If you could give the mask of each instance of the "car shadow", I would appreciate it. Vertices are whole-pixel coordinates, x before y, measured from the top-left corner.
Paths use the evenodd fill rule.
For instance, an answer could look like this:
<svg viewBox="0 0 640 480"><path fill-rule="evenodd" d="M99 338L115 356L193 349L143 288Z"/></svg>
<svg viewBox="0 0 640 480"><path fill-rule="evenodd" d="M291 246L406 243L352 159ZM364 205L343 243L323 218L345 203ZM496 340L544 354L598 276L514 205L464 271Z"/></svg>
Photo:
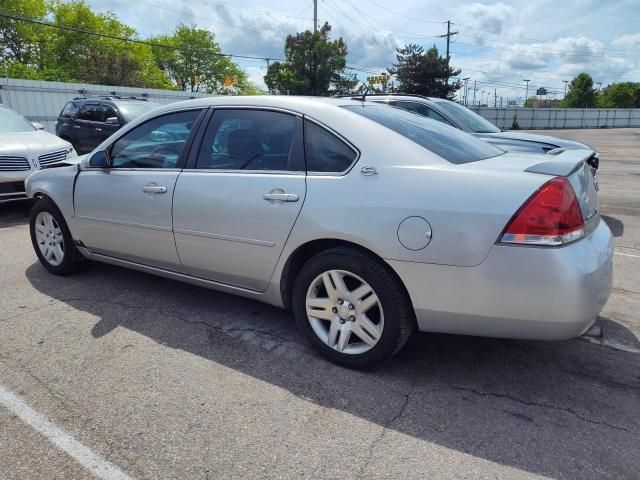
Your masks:
<svg viewBox="0 0 640 480"><path fill-rule="evenodd" d="M607 215L601 215L602 219L606 222L614 236L615 237L622 237L624 233L624 223L620 220L614 217Z"/></svg>
<svg viewBox="0 0 640 480"><path fill-rule="evenodd" d="M23 201L19 201L2 204L0 204L0 229L9 228L28 223L32 204L28 199Z"/></svg>
<svg viewBox="0 0 640 480"><path fill-rule="evenodd" d="M324 408L337 409L402 434L489 461L537 474L557 478L637 478L640 452L637 447L640 435L640 355L610 348L579 339L561 342L530 342L435 334L418 334L396 358L372 372L349 371L320 359L300 338L289 313L257 302L113 266L94 264L76 276L61 278L50 275L37 263L26 269L27 278L38 291L98 318L90 334L99 339L121 326L169 347L180 349L282 388ZM606 318L608 328L627 329ZM624 335L637 338L628 329Z"/></svg>

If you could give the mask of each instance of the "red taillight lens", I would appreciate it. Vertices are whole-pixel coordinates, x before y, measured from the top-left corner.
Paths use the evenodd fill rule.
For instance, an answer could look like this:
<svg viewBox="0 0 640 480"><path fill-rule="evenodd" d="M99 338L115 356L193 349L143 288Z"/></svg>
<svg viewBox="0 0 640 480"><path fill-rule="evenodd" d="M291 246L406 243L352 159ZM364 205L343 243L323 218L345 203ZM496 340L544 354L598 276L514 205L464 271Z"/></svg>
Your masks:
<svg viewBox="0 0 640 480"><path fill-rule="evenodd" d="M562 245L578 239L584 237L584 220L575 193L566 177L557 177L545 184L531 197L525 203L509 222L500 241L504 243L534 245Z"/></svg>

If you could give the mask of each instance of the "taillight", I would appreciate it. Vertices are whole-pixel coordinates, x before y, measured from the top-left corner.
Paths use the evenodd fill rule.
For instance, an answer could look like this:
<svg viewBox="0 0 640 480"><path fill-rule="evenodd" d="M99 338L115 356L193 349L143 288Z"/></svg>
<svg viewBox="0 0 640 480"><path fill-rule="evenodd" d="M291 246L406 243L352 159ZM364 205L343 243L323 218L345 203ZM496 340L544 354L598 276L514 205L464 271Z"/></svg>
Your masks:
<svg viewBox="0 0 640 480"><path fill-rule="evenodd" d="M534 193L515 214L505 229L500 240L502 243L553 246L563 245L582 238L585 234L584 221L575 192L566 177L557 177L544 184L539 190Z"/></svg>

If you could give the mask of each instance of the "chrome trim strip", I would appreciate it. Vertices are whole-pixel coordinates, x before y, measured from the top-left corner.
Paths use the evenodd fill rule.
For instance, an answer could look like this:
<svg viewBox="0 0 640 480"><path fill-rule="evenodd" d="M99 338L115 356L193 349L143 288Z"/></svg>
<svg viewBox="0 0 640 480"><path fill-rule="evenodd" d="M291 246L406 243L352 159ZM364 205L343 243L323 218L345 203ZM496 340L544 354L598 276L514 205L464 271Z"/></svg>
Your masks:
<svg viewBox="0 0 640 480"><path fill-rule="evenodd" d="M78 247L86 257L107 263L161 276L175 279L198 285L203 287L212 289L232 292L239 295L248 296L255 298L262 295L264 292L248 289L189 275L173 271L121 259L98 253L92 252L86 248L82 247Z"/></svg>
<svg viewBox="0 0 640 480"><path fill-rule="evenodd" d="M243 243L261 246L270 247L274 247L276 243L269 241L232 236L205 232L182 229L174 229L174 233L177 233L192 236L202 237L234 242Z"/></svg>
<svg viewBox="0 0 640 480"><path fill-rule="evenodd" d="M131 227L147 229L159 231L169 232L173 231L171 227L166 227L154 225L145 224L130 222L126 222L117 220L100 218L96 217L82 216L78 215L76 219L83 220L87 220L89 221L106 223Z"/></svg>

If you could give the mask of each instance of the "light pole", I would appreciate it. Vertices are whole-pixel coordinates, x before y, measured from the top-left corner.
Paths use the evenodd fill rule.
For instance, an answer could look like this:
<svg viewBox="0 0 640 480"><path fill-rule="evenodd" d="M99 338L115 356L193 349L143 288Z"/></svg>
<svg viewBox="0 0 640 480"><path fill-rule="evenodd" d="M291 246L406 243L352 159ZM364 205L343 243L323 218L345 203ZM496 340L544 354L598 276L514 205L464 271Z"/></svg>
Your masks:
<svg viewBox="0 0 640 480"><path fill-rule="evenodd" d="M561 81L565 84L564 89L564 93L563 100L565 96L566 97L567 88L568 82L568 80L563 80Z"/></svg>
<svg viewBox="0 0 640 480"><path fill-rule="evenodd" d="M599 91L602 91L602 86L603 82L596 82L599 86Z"/></svg>
<svg viewBox="0 0 640 480"><path fill-rule="evenodd" d="M481 98L480 105L481 107L484 103L484 98L485 90L482 90L481 94Z"/></svg>
<svg viewBox="0 0 640 480"><path fill-rule="evenodd" d="M522 81L526 82L526 87L525 100L525 104L528 98L528 88L530 80L529 79L525 79Z"/></svg>
<svg viewBox="0 0 640 480"><path fill-rule="evenodd" d="M467 106L468 88L468 79L469 81L470 77L465 77L467 78L463 78L464 84L464 106Z"/></svg>

